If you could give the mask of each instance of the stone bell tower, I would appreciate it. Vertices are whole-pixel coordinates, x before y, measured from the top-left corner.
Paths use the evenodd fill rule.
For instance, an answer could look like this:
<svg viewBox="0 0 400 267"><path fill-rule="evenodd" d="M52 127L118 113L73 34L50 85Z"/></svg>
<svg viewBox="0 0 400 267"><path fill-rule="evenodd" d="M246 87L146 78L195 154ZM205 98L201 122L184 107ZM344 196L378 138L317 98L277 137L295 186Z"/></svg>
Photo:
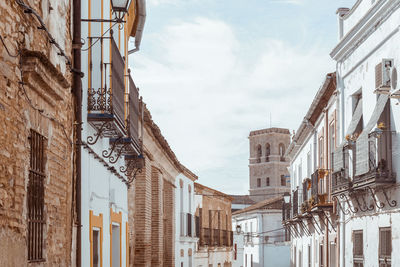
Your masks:
<svg viewBox="0 0 400 267"><path fill-rule="evenodd" d="M290 132L288 129L278 128L268 128L266 129L251 131L249 137L250 149L249 168L250 198L258 202L270 198L276 197L290 191L290 184L289 173L287 169L289 166L289 160L284 157L285 152L290 142Z"/></svg>

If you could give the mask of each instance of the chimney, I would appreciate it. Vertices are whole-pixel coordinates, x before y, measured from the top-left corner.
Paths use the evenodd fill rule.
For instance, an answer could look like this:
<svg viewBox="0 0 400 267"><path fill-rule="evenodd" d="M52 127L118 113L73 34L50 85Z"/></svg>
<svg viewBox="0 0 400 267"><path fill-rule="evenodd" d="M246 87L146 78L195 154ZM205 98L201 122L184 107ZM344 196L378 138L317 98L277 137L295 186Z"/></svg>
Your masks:
<svg viewBox="0 0 400 267"><path fill-rule="evenodd" d="M338 20L338 36L339 42L343 37L343 17L348 13L350 9L348 8L338 8L336 12Z"/></svg>

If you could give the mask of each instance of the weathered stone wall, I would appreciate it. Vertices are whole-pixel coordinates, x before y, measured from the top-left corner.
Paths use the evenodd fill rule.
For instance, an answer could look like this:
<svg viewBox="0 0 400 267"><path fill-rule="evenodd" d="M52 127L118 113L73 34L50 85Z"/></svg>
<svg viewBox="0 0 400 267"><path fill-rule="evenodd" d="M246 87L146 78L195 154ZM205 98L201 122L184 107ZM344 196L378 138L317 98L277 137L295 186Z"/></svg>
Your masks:
<svg viewBox="0 0 400 267"><path fill-rule="evenodd" d="M290 142L290 133L288 129L274 128L265 129L251 132L249 137L250 145L249 174L250 196L254 201L261 201L268 198L273 198L277 196L281 193L288 192L290 188L290 184L288 182L285 186L281 186L281 175L288 176L288 172L287 168L289 165L289 160L285 159L282 161L280 156L279 145L283 143L285 151L288 147ZM261 145L262 151L260 162L257 161L258 153L258 145ZM267 161L266 152L266 146L267 142L270 146L270 154ZM261 183L258 187L258 179L260 179ZM267 185L267 178L269 178L269 185Z"/></svg>
<svg viewBox="0 0 400 267"><path fill-rule="evenodd" d="M71 266L71 245L72 169L72 138L73 110L71 90L71 75L66 68L65 59L59 56L43 30L36 29L39 25L32 15L24 13L21 7L13 0L0 1L0 34L13 57L8 54L4 46L0 42L0 207L0 252L1 266ZM45 136L45 167L44 198L45 206L44 255L45 261L41 263L27 263L27 187L29 178L30 156L30 128ZM46 25L56 40L69 56L71 55L70 8L70 0L50 1L53 9L49 10L49 1L24 1L32 7L41 15ZM20 87L22 68L24 87Z"/></svg>

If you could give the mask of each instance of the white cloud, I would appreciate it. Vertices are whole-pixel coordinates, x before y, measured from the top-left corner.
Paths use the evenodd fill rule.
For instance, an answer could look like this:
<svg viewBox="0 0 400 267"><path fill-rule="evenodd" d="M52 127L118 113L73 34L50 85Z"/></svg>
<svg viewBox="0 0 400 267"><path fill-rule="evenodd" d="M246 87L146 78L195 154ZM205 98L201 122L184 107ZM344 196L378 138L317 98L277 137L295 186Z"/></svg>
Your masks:
<svg viewBox="0 0 400 267"><path fill-rule="evenodd" d="M297 128L325 74L334 67L330 62L326 51L319 47L304 47L293 45L277 40L265 39L255 46L260 47L260 51L251 51L257 55L252 61L242 52L248 40L239 40L231 26L222 21L203 18L197 18L190 21L181 21L167 27L158 34L148 35L148 42L156 42L159 48L150 55L143 52L134 55L134 78L156 121L180 160L200 176L199 182L228 193L246 193L249 188L243 188L243 184L248 184L248 134L250 130L269 127L269 114L272 113L272 126Z"/></svg>

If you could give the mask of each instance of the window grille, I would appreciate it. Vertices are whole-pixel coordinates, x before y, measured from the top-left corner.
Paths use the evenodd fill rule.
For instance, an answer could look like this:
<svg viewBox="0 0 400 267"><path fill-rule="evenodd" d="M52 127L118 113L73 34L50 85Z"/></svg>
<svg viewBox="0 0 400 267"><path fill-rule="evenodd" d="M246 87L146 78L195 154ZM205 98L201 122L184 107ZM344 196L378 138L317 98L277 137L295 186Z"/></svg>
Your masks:
<svg viewBox="0 0 400 267"><path fill-rule="evenodd" d="M35 261L44 261L43 249L44 247L44 228L45 224L44 207L44 189L45 169L44 144L45 138L35 131L31 130L30 141L30 165L28 187L27 191L28 221L28 261L34 262Z"/></svg>
<svg viewBox="0 0 400 267"><path fill-rule="evenodd" d="M379 231L379 267L391 267L391 258L392 246L391 229L390 227L386 227L384 228L380 228Z"/></svg>

